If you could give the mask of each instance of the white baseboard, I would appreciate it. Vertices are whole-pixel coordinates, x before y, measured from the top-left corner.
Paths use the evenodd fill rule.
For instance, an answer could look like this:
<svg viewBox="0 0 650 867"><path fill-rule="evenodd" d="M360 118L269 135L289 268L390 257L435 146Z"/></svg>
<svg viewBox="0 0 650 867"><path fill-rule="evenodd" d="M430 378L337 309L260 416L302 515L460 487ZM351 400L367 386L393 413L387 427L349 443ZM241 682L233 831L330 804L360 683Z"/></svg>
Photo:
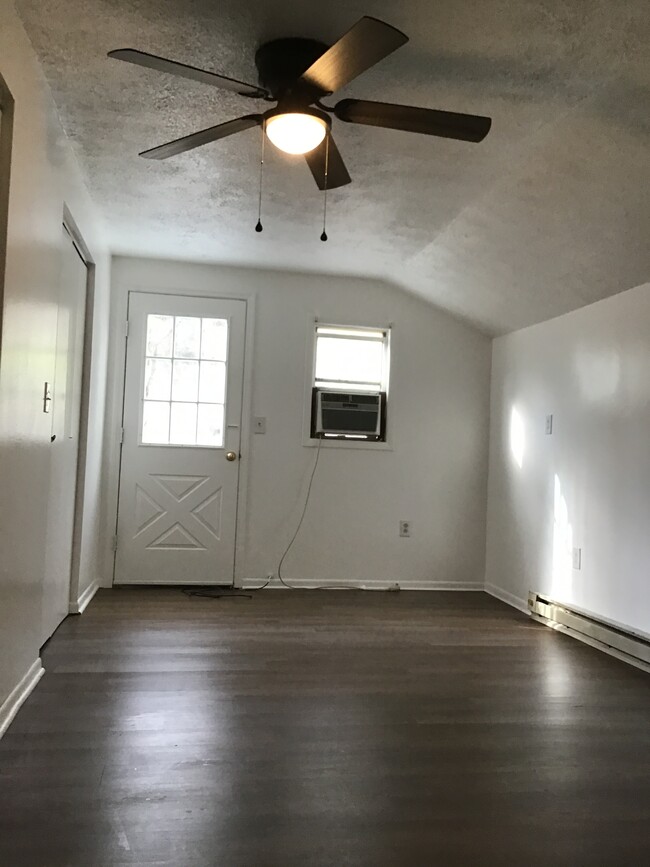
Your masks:
<svg viewBox="0 0 650 867"><path fill-rule="evenodd" d="M387 591L397 585L401 591L484 591L483 584L471 582L452 582L416 580L396 581L375 579L355 581L351 580L338 582L332 581L321 581L314 579L285 579L290 588L285 587L275 576L265 589L355 589L379 591ZM261 587L267 579L258 579L254 580L244 580L242 589L252 589Z"/></svg>
<svg viewBox="0 0 650 867"><path fill-rule="evenodd" d="M0 739L6 731L21 706L30 694L44 673L44 669L39 656L34 662L9 695L0 708Z"/></svg>
<svg viewBox="0 0 650 867"><path fill-rule="evenodd" d="M617 659L644 671L650 674L650 665L643 661L620 651L604 643L565 626L551 621L535 614L531 614L531 619L588 645Z"/></svg>
<svg viewBox="0 0 650 867"><path fill-rule="evenodd" d="M86 608L99 588L99 584L98 581L94 581L90 586L86 588L76 602L71 602L69 608L69 614L81 614Z"/></svg>
<svg viewBox="0 0 650 867"><path fill-rule="evenodd" d="M527 614L530 614L527 601L491 584L486 583L483 588L488 594L493 596L503 602Z"/></svg>

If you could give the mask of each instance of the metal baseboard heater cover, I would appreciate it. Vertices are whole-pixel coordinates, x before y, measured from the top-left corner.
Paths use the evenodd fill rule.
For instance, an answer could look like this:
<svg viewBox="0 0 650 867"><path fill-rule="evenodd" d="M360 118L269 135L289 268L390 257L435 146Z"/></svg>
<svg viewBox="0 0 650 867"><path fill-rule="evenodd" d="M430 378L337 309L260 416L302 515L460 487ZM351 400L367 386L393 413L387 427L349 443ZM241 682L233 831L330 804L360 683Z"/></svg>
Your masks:
<svg viewBox="0 0 650 867"><path fill-rule="evenodd" d="M618 628L583 614L550 599L542 594L530 591L528 598L528 607L531 614L553 624L558 624L608 648L626 657L631 657L630 661L638 661L650 667L650 640Z"/></svg>

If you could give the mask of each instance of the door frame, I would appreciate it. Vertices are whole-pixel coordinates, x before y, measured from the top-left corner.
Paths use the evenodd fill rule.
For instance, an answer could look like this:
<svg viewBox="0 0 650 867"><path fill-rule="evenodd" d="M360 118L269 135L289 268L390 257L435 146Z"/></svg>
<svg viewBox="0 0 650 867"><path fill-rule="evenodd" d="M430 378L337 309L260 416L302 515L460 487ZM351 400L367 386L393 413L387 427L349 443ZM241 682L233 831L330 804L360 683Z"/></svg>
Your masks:
<svg viewBox="0 0 650 867"><path fill-rule="evenodd" d="M2 332L4 305L4 287L6 263L9 206L9 197L11 178L11 164L13 140L14 99L2 75L0 75L0 135L0 352L1 354Z"/></svg>
<svg viewBox="0 0 650 867"><path fill-rule="evenodd" d="M105 430L107 446L107 479L106 492L108 537L105 544L106 554L106 581L103 586L113 587L115 577L120 478L122 446L121 439L124 409L127 344L126 326L130 293L209 298L215 300L241 301L245 303L245 336L242 399L239 473L235 521L235 547L233 577L233 586L239 588L247 576L241 574L247 530L249 472L253 387L253 358L256 293L230 292L224 287L208 288L193 284L191 279L183 285L145 285L132 282L117 287L113 282L112 291L110 364L109 369L109 390Z"/></svg>
<svg viewBox="0 0 650 867"><path fill-rule="evenodd" d="M79 595L80 571L84 508L84 499L88 445L90 390L90 375L92 356L96 267L95 262L75 221L68 207L64 203L63 210L62 223L86 268L86 289L82 362L82 372L79 417L78 446L75 488L72 547L69 594L69 614L80 614Z"/></svg>

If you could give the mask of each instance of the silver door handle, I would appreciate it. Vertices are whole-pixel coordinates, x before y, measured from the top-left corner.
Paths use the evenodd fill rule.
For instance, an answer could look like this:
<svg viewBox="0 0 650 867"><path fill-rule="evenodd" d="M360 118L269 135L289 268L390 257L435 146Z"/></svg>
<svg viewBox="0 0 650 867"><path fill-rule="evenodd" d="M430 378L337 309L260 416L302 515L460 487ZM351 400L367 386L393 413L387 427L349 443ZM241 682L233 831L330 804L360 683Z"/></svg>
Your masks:
<svg viewBox="0 0 650 867"><path fill-rule="evenodd" d="M233 451L228 451L225 456L227 461L231 462L237 460L237 453Z"/></svg>

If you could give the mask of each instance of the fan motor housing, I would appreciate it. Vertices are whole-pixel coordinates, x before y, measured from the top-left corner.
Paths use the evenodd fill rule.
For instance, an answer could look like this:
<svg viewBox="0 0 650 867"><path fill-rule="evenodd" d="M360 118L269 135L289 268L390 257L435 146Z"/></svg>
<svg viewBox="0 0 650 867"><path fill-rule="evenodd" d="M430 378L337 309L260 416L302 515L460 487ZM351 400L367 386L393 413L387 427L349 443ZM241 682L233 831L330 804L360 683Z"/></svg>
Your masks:
<svg viewBox="0 0 650 867"><path fill-rule="evenodd" d="M297 38L281 38L261 45L256 52L255 59L260 85L271 93L277 101L288 95L297 96L302 95L308 104L314 101L323 93L307 85L296 87L296 83L302 73L330 47L316 40Z"/></svg>

